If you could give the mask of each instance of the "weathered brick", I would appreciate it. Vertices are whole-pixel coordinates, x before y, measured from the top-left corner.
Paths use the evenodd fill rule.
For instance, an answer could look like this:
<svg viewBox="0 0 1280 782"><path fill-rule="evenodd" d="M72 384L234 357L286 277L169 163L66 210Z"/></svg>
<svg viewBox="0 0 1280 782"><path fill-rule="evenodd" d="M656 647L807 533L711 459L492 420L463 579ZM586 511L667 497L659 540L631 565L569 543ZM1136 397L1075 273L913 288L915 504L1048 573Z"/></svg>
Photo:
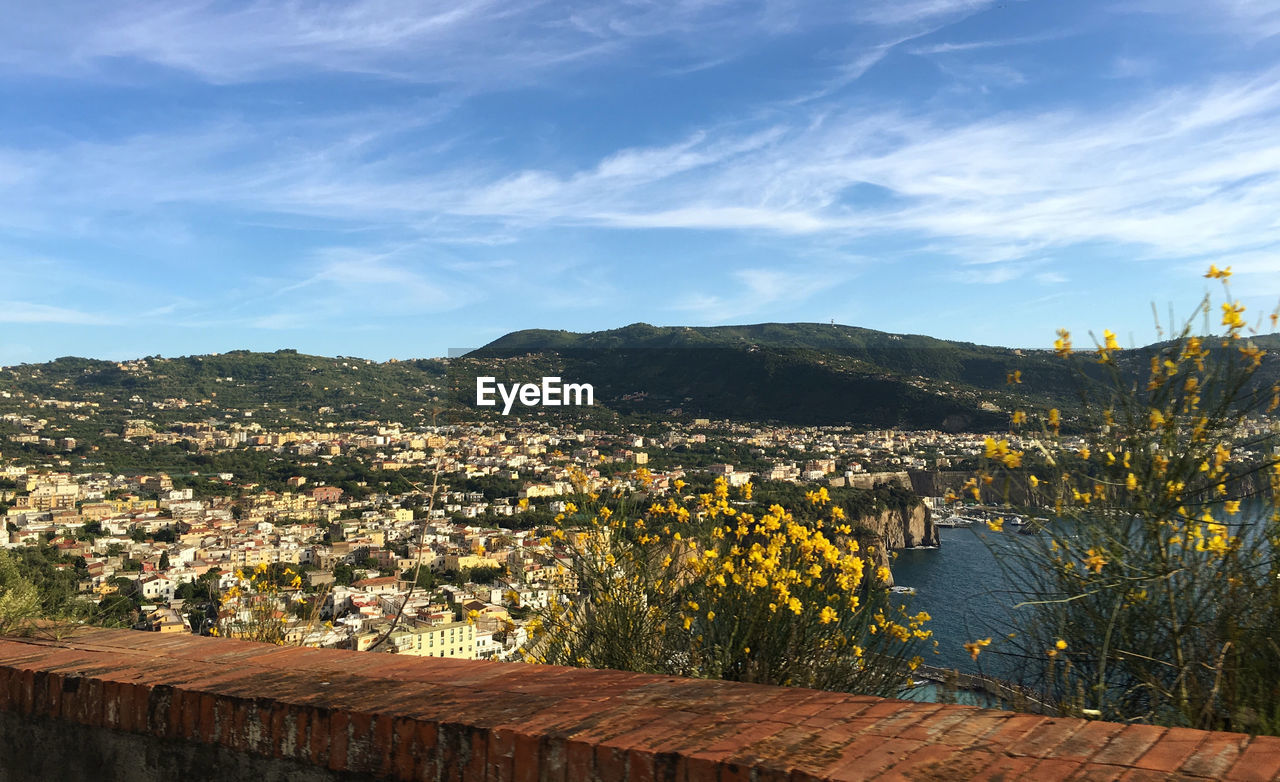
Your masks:
<svg viewBox="0 0 1280 782"><path fill-rule="evenodd" d="M1199 778L1257 780L1280 776L1280 740L1075 720L794 689L574 669L267 647L243 642L89 629L76 635L73 649L57 641L0 639L0 710L227 746L236 751L288 757L330 768L403 780L479 779L530 782L677 780L681 782L810 782L867 778L925 780L964 779L1114 779Z"/></svg>
<svg viewBox="0 0 1280 782"><path fill-rule="evenodd" d="M1040 759L1028 757L1012 757L1001 755L994 762L976 773L970 779L983 782L1018 782L1025 780L1033 779L1031 772Z"/></svg>
<svg viewBox="0 0 1280 782"><path fill-rule="evenodd" d="M1182 766L1180 770L1188 774L1218 779L1223 778L1228 770L1236 763L1248 741L1248 737L1241 734L1225 733L1212 733L1207 736Z"/></svg>
<svg viewBox="0 0 1280 782"><path fill-rule="evenodd" d="M846 754L838 764L831 766L826 773L835 778L870 778L917 752L924 744L919 741L873 736L865 736L845 747Z"/></svg>
<svg viewBox="0 0 1280 782"><path fill-rule="evenodd" d="M1033 728L1020 738L1013 741L1007 745L1006 752L1015 755L1026 755L1036 757L1045 757L1087 724L1082 720L1057 718L1049 719Z"/></svg>
<svg viewBox="0 0 1280 782"><path fill-rule="evenodd" d="M1072 777L1071 782L1112 782L1119 779L1132 769L1126 766L1101 764L1086 764Z"/></svg>
<svg viewBox="0 0 1280 782"><path fill-rule="evenodd" d="M1129 766L1150 749L1166 732L1165 728L1146 725L1131 725L1112 736L1106 745L1090 759L1096 763Z"/></svg>
<svg viewBox="0 0 1280 782"><path fill-rule="evenodd" d="M540 778L540 769L542 761L542 750L541 743L538 737L520 732L515 733L515 756L513 766L514 778L515 782L538 782Z"/></svg>
<svg viewBox="0 0 1280 782"><path fill-rule="evenodd" d="M963 752L960 748L943 744L925 744L901 759L880 775L879 779L888 780L943 780L952 778L949 764L953 757Z"/></svg>
<svg viewBox="0 0 1280 782"><path fill-rule="evenodd" d="M1016 744L1035 729L1046 722L1048 718L1032 715L1016 714L1010 716L993 730L981 739L981 744L986 748L994 752L1008 752L1010 747Z"/></svg>
<svg viewBox="0 0 1280 782"><path fill-rule="evenodd" d="M1280 738L1272 737L1255 737L1246 747L1228 773L1229 777L1240 782L1262 782L1266 780L1280 779Z"/></svg>
<svg viewBox="0 0 1280 782"><path fill-rule="evenodd" d="M1124 725L1108 722L1090 721L1048 753L1048 757L1071 760L1084 761L1094 756L1105 747L1112 737L1124 729Z"/></svg>
<svg viewBox="0 0 1280 782"><path fill-rule="evenodd" d="M1172 772L1181 767L1205 739L1205 732L1176 727L1170 729L1144 754L1135 761L1133 765L1138 768L1161 772Z"/></svg>
<svg viewBox="0 0 1280 782"><path fill-rule="evenodd" d="M341 709L330 712L329 719L329 736L327 758L327 767L332 770L348 770L348 758L349 736L348 732L349 714Z"/></svg>

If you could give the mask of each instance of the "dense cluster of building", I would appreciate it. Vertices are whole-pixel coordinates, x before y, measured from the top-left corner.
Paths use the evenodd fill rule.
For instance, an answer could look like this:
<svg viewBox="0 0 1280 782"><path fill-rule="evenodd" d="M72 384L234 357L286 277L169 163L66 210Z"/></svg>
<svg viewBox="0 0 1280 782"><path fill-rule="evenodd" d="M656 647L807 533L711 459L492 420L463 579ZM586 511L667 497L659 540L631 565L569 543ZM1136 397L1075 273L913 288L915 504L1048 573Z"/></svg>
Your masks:
<svg viewBox="0 0 1280 782"><path fill-rule="evenodd" d="M76 564L81 594L96 601L125 592L141 602L138 626L165 632L208 632L237 607L215 604L205 616L193 608L189 585L206 584L205 594L222 594L242 581L245 572L264 567L287 568L300 576L278 594L287 637L301 643L432 656L513 659L526 639L527 618L553 600L571 599L576 587L567 554L524 516L532 511L559 512L574 489L572 476L586 476L590 490L663 493L690 468L677 464L672 449L705 447L709 440L750 456L750 465L717 462L699 467L737 486L754 479L857 486L873 472L951 468L983 452L983 435L929 431L855 431L846 427L771 427L702 420L644 435L571 429L551 423L417 427L377 421L352 421L313 430L274 429L241 419L160 424L140 417L112 435L145 447L181 442L200 452L259 450L281 456L299 469L282 487L268 489L232 473L186 476L179 488L165 472L125 475L73 470L65 458L36 464L0 459L8 548L47 543ZM379 474L423 469L439 476L438 491L410 482L400 492L371 491L356 499L337 486L309 483L306 467L354 455ZM10 443L38 442L72 450L77 444L42 434L46 419L35 414L6 413ZM509 497L451 488L473 478L499 477L515 488ZM75 403L39 399L39 407L82 416ZM652 461L653 469L641 487L634 472ZM166 406L182 410L184 400L166 400Z"/></svg>

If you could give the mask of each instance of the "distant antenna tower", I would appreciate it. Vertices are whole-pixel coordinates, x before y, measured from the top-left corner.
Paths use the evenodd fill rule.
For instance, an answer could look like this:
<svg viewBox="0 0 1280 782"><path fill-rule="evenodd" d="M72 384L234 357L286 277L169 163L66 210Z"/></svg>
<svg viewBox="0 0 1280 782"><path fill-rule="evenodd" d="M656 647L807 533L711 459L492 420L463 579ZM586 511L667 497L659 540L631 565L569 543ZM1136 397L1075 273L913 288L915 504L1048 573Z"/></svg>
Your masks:
<svg viewBox="0 0 1280 782"><path fill-rule="evenodd" d="M834 318L831 319L831 324L834 328L835 324L836 326Z"/></svg>

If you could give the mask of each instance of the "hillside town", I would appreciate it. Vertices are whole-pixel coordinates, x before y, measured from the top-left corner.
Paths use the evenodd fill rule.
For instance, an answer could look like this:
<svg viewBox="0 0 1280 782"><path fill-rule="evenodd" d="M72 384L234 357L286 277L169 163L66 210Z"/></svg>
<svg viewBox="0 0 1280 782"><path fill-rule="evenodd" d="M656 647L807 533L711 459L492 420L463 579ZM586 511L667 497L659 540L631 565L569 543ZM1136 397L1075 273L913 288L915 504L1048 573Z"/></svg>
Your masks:
<svg viewBox="0 0 1280 782"><path fill-rule="evenodd" d="M186 409L185 400L171 399L84 443L66 435L68 421L95 421L95 405L5 392L10 411L0 414L6 454L0 454L0 497L10 550L41 546L80 600L114 609L116 620L147 631L210 634L245 625L251 609L228 600L252 573L273 578L271 620L283 627L282 640L294 644L474 659L517 660L532 616L554 601L573 602L577 585L565 540L552 538L553 521L579 493L596 493L644 500L665 495L691 474L723 479L733 488L754 481L861 488L892 480L925 495L925 503L939 511L939 482L921 484L919 475L964 475L981 455L988 434L757 425L704 419L627 431L592 430L537 416L495 425L460 423L430 426L356 419L306 428L256 423L247 413L187 421L166 419L159 412ZM180 453L203 464L270 464L270 472L252 476L233 469L107 471L98 460L106 448L127 449L165 465L167 453ZM1031 449L1033 437L1010 436L1012 448ZM331 480L337 464L345 464L344 480Z"/></svg>
<svg viewBox="0 0 1280 782"><path fill-rule="evenodd" d="M982 452L982 435L887 431L856 433L845 427L767 427L703 420L648 435L582 430L536 421L494 427L474 424L411 428L391 422L353 421L315 431L269 428L252 422L207 420L160 425L145 419L129 420L113 438L146 450L181 443L196 454L264 453L297 469L281 486L265 485L231 472L184 474L155 471L128 475L83 468L57 453L75 451L81 445L48 435L44 409L65 412L75 405L39 399L36 414L3 414L10 448L34 442L56 450L54 458L36 464L12 451L0 464L7 548L47 545L57 555L55 567L75 572L78 596L96 602L128 596L135 610L127 617L136 628L159 632L210 633L226 622L229 607L207 609L205 600L233 589L249 571L288 573L277 606L289 642L317 646L381 650L416 655L507 660L517 658L531 616L552 601L572 599L576 586L565 545L549 538L551 518L581 491L644 497L663 495L689 473L710 473L736 487L753 480L869 487L874 475L953 466ZM337 459L359 459L369 471L351 490L308 478L308 474ZM94 450L79 448L81 465L91 466ZM742 460L706 461L722 450Z"/></svg>

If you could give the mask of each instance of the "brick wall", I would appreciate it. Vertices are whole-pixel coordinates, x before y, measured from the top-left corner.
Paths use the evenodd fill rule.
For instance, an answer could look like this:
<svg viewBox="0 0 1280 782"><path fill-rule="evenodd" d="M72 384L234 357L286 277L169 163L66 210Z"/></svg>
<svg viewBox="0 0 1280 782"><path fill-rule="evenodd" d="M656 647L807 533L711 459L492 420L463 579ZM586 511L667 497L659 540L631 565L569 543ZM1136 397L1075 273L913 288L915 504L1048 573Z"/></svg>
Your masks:
<svg viewBox="0 0 1280 782"><path fill-rule="evenodd" d="M65 640L0 639L0 780L202 779L306 782L339 779L456 780L749 782L869 779L1143 779L1188 778L1250 780L1280 779L1280 739L1033 716L953 705L922 704L851 695L604 671L276 647L233 641L88 628Z"/></svg>

